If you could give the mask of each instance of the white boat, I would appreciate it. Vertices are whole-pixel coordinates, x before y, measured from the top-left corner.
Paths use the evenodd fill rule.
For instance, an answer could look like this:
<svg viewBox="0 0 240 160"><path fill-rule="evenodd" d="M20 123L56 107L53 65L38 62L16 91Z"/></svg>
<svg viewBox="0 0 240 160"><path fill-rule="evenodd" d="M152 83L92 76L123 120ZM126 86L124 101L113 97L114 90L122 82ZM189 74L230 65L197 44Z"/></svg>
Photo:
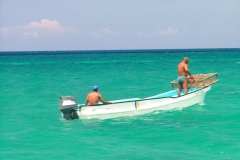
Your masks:
<svg viewBox="0 0 240 160"><path fill-rule="evenodd" d="M219 78L215 79L210 82L208 78L208 84L207 82L205 86L201 82L201 87L189 87L189 94L184 94L184 91L181 92L181 96L178 97L176 89L163 93L153 96L141 99L142 98L136 98L116 100L112 101L114 104L102 104L100 103L96 105L91 105L91 106L83 104L78 104L74 96L64 96L60 97L59 111L61 111L63 118L67 120L74 119L89 119L93 118L104 119L119 117L126 116L132 116L144 114L152 112L158 110L170 110L178 108L183 108L191 106L195 104L204 104L205 95L211 88L211 84L216 82ZM215 75L211 77L217 77L217 74L213 74ZM172 84L176 83L172 80ZM204 79L200 79L204 82L205 77ZM174 84L173 87L174 89Z"/></svg>

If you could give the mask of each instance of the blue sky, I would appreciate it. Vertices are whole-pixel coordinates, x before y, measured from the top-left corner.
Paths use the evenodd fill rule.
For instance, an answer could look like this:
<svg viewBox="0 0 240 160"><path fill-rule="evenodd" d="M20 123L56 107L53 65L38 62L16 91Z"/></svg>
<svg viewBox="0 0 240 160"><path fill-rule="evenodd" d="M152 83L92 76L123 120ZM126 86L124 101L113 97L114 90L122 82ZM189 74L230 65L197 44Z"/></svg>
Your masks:
<svg viewBox="0 0 240 160"><path fill-rule="evenodd" d="M240 0L234 0L166 0L76 0L0 0L0 51L27 51L72 50L108 50L141 49L175 49L198 48L240 48Z"/></svg>

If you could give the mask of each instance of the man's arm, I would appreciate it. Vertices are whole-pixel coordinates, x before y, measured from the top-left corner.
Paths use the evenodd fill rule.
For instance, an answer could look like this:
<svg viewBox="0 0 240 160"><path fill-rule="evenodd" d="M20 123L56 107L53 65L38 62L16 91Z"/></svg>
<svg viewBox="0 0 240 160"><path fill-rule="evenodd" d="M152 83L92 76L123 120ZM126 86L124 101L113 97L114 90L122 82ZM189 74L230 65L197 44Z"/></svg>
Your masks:
<svg viewBox="0 0 240 160"><path fill-rule="evenodd" d="M192 80L195 80L194 77L193 77L188 69L188 65L186 63L185 68L186 73L191 77L188 79Z"/></svg>
<svg viewBox="0 0 240 160"><path fill-rule="evenodd" d="M104 104L112 104L114 102L108 102L103 99L101 95L99 95L99 97L100 101Z"/></svg>
<svg viewBox="0 0 240 160"><path fill-rule="evenodd" d="M191 76L191 74L188 68L188 67L187 63L185 66L184 64L184 70L185 70L187 74Z"/></svg>

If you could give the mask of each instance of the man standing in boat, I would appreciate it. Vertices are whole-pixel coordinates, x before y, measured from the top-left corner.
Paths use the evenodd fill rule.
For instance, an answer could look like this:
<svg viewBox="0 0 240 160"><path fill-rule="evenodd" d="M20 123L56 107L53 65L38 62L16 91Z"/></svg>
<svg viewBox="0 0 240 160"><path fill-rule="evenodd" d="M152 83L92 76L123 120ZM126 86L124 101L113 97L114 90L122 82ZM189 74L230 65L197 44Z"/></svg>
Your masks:
<svg viewBox="0 0 240 160"><path fill-rule="evenodd" d="M93 92L89 93L87 96L86 100L85 105L97 105L99 100L104 104L113 104L113 102L110 102L106 101L103 99L101 94L99 93L98 92L98 86L93 86Z"/></svg>
<svg viewBox="0 0 240 160"><path fill-rule="evenodd" d="M184 89L186 95L187 93L188 95L188 82L187 75L191 76L190 77L190 79L191 79L195 80L194 79L191 75L190 70L189 72L188 65L189 59L188 57L184 57L182 62L178 64L178 79L177 77L178 85L178 96L182 95L181 94L182 89Z"/></svg>

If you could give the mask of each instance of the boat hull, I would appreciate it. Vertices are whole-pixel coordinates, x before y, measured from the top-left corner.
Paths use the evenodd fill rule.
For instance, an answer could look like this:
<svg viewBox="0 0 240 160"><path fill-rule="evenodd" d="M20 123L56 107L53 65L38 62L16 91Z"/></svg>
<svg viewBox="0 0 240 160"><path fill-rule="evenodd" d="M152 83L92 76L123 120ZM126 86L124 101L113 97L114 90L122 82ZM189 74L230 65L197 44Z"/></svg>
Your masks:
<svg viewBox="0 0 240 160"><path fill-rule="evenodd" d="M183 95L179 97L176 95L169 97L164 97L165 93L161 94L151 97L143 99L136 98L132 100L128 101L124 100L125 101L114 101L114 104L103 105L89 106L83 105L79 105L78 109L74 110L77 116L72 118L89 119L96 118L101 119L105 119L126 116L133 116L145 114L155 111L160 110L171 110L179 108L183 108L191 106L195 104L203 104L204 102L205 96L207 92L211 89L211 85L200 89L197 89L186 95Z"/></svg>

